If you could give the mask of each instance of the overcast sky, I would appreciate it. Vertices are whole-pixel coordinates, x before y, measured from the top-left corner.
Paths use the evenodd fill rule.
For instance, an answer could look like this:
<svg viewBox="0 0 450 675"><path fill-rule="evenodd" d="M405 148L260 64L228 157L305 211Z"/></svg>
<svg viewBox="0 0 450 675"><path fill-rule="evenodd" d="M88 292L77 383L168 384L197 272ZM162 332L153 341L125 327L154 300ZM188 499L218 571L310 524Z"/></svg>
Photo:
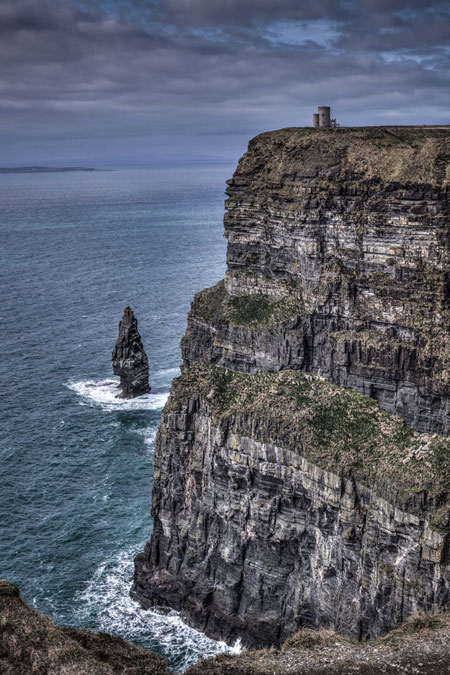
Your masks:
<svg viewBox="0 0 450 675"><path fill-rule="evenodd" d="M317 105L331 105L333 114L343 126L374 124L448 124L450 120L450 2L383 0L135 0L0 0L0 165L71 162L115 166L173 160L224 159L234 163L253 135L270 129L309 125Z"/></svg>

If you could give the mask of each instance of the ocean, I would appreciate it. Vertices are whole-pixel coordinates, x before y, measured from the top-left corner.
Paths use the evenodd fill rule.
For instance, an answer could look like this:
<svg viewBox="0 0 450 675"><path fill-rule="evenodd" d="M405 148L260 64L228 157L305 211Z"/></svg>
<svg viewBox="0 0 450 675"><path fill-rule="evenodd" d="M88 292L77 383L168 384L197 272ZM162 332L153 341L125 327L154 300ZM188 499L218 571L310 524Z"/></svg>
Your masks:
<svg viewBox="0 0 450 675"><path fill-rule="evenodd" d="M156 431L172 378L179 374L180 346L190 302L196 292L224 277L226 244L222 226L225 180L232 175L233 166L198 167L139 169L84 173L3 174L0 178L0 225L1 237L0 298L2 431L0 442L1 483L0 498L0 577L18 583L23 599L61 624L111 632L163 654L178 673L201 658L229 649L188 627L176 612L143 611L129 596L134 556L142 550L151 533L152 458ZM133 308L150 362L151 394L129 402L116 399L117 381L112 375L111 356L124 306Z"/></svg>

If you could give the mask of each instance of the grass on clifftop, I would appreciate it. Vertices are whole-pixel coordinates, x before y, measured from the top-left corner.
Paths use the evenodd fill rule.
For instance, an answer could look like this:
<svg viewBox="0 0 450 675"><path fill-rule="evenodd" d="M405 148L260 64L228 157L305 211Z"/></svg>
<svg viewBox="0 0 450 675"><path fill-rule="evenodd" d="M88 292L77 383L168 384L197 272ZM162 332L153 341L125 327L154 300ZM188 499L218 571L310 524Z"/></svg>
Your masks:
<svg viewBox="0 0 450 675"><path fill-rule="evenodd" d="M402 673L412 675L448 675L450 671L448 659L448 646L450 638L450 614L445 612L441 614L417 615L407 620L403 625L377 640L365 643L356 642L324 629L316 631L303 629L288 639L280 650L270 649L247 651L237 655L222 654L198 663L187 670L186 675L342 675L398 675Z"/></svg>
<svg viewBox="0 0 450 675"><path fill-rule="evenodd" d="M170 675L165 661L158 655L142 647L127 642L120 637L69 627L56 626L49 617L35 610L22 601L17 587L8 581L0 580L0 674L8 675L125 675Z"/></svg>
<svg viewBox="0 0 450 675"><path fill-rule="evenodd" d="M343 475L350 475L371 487L376 485L395 490L404 498L426 489L431 494L442 494L450 491L450 438L419 433L406 425L402 420L383 411L374 400L356 392L338 387L317 376L297 371L285 371L247 375L203 364L197 364L185 370L182 376L174 381L173 390L165 411L176 410L184 398L200 395L211 407L214 423L219 424L231 417L245 421L242 416L252 415L259 423L251 424L255 439L293 449L310 461L323 469ZM448 527L449 512L444 508L435 526Z"/></svg>
<svg viewBox="0 0 450 675"><path fill-rule="evenodd" d="M329 129L299 128L287 128L264 133L253 138L249 144L249 150L241 159L233 179L249 178L255 185L260 176L265 182L275 183L281 182L286 174L306 173L326 171L332 166L334 171L344 177L349 170L363 179L378 179L384 182L392 181L431 184L449 184L450 172L442 172L440 159L448 156L450 149L450 126L386 126L382 127L345 127Z"/></svg>
<svg viewBox="0 0 450 675"><path fill-rule="evenodd" d="M290 318L300 314L303 310L297 296L272 296L260 293L238 296L228 296L223 279L212 287L197 293L192 304L192 311L194 315L202 318L209 322L216 322L220 320L230 321L233 325L248 327L265 326L269 327L283 322Z"/></svg>

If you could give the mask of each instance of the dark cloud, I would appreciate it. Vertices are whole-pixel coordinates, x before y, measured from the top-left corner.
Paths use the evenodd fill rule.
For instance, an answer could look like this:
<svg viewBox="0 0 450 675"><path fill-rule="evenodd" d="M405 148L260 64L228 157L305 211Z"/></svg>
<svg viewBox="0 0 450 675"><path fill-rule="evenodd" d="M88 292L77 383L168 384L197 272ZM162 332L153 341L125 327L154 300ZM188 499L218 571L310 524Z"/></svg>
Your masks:
<svg viewBox="0 0 450 675"><path fill-rule="evenodd" d="M22 157L30 160L52 157L86 156L112 158L132 156L223 154L234 156L244 148L249 136L264 130L281 126L309 124L313 107L330 102L343 124L447 123L450 100L449 3L385 0L302 2L295 0L199 0L79 0L2 0L0 7L0 138L10 161Z"/></svg>

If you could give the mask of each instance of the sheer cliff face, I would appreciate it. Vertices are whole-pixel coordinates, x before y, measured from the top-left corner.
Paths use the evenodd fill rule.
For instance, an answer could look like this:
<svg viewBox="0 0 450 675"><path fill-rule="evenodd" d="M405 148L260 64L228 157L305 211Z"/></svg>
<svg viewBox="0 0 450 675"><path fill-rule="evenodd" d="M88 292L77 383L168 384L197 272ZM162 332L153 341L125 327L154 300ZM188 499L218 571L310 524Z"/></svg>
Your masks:
<svg viewBox="0 0 450 675"><path fill-rule="evenodd" d="M317 133L313 130L291 129L265 134L253 140L229 183L225 232L228 239L228 269L224 286L215 294L212 313L210 300L197 296L190 313L188 330L182 345L185 364L204 361L251 373L261 370L300 369L318 373L342 386L350 387L376 399L382 407L423 431L450 433L450 350L447 344L450 324L449 237L450 207L450 128L374 128Z"/></svg>
<svg viewBox="0 0 450 675"><path fill-rule="evenodd" d="M154 532L145 552L137 557L133 593L144 605L166 604L183 610L192 623L214 636L231 640L240 635L248 645L276 644L302 626L326 626L359 638L378 636L418 609L440 609L450 601L450 442L444 435L450 430L449 267L450 243L450 128L386 128L324 130L289 129L262 135L252 141L229 185L225 228L228 239L228 268L225 280L195 296L182 345L185 372L174 384L156 443L153 502Z"/></svg>

